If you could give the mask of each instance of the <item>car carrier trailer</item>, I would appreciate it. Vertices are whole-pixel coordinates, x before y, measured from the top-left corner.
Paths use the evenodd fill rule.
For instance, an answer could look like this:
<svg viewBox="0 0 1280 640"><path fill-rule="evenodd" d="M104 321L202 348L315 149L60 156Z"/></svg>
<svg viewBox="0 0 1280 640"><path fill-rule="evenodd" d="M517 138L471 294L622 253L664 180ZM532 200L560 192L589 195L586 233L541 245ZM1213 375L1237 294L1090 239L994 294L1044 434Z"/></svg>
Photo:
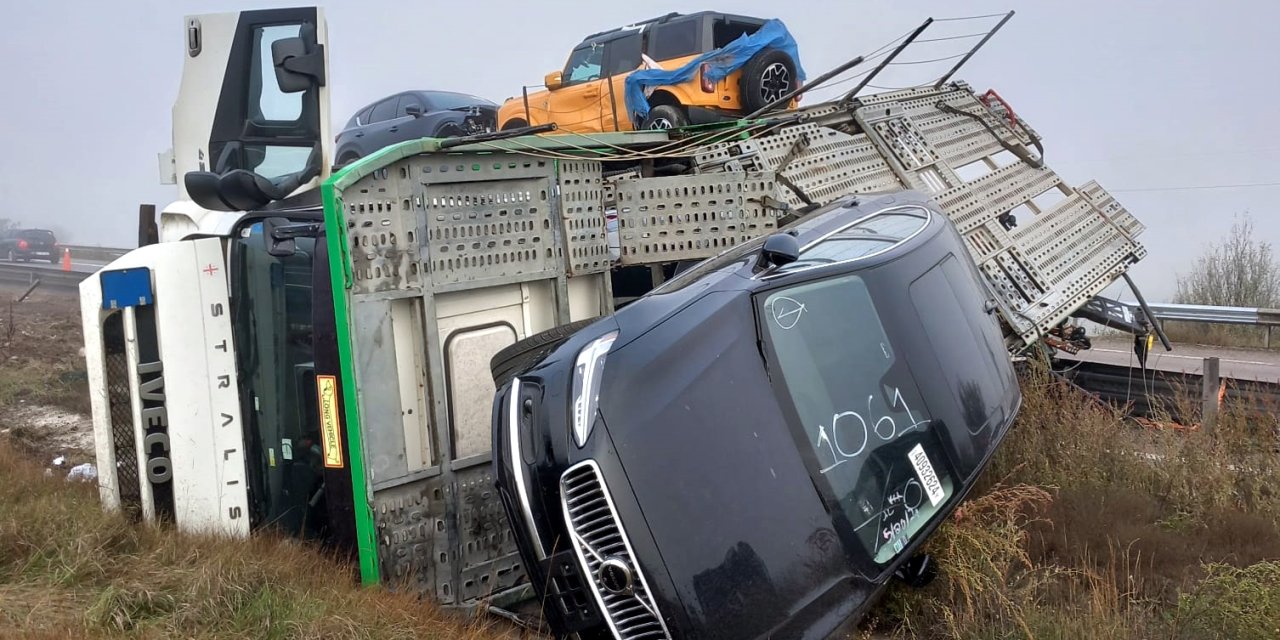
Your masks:
<svg viewBox="0 0 1280 640"><path fill-rule="evenodd" d="M511 135L406 142L383 150L329 175L325 26L319 9L289 9L189 18L182 96L175 108L175 163L183 182L179 200L161 214L161 244L143 247L108 265L80 285L102 502L146 522L239 535L270 528L321 541L353 555L367 583L409 584L443 604L469 606L527 599L530 587L494 484L491 420L496 387L488 369L492 355L524 338L578 320L608 315L633 297L618 275L653 275L645 290L672 273L766 235L842 198L912 191L929 196L956 229L988 291L987 311L999 316L1005 346L1012 354L1045 340L1071 346L1066 324L1144 255L1140 223L1095 181L1073 188L1045 165L1039 134L993 93L980 94L961 81L862 96L705 128L587 135Z"/></svg>

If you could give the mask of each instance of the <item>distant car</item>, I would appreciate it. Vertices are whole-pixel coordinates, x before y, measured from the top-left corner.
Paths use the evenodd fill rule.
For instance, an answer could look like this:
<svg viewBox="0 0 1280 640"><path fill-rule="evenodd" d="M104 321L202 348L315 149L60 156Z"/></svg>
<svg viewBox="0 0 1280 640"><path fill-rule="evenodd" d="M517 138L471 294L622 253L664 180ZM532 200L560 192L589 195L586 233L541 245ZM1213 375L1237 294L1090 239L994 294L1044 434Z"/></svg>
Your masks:
<svg viewBox="0 0 1280 640"><path fill-rule="evenodd" d="M360 109L347 123L336 139L337 165L342 166L391 144L425 137L444 138L478 134L495 130L497 109L496 103L471 95L446 91L416 90L392 95Z"/></svg>
<svg viewBox="0 0 1280 640"><path fill-rule="evenodd" d="M936 572L921 546L967 494L1005 436L1021 403L1019 387L988 292L964 242L944 213L920 194L900 193L862 201L838 200L774 235L747 242L684 272L611 316L562 326L514 344L495 354L491 366L498 389L493 418L495 479L529 577L556 636L635 638L826 638L856 622L894 576L919 587Z"/></svg>
<svg viewBox="0 0 1280 640"><path fill-rule="evenodd" d="M14 229L0 235L0 255L5 256L9 262L37 260L47 260L51 263L56 263L58 259L57 250L57 240L52 231L40 229Z"/></svg>
<svg viewBox="0 0 1280 640"><path fill-rule="evenodd" d="M649 111L642 118L629 114L625 100L625 78L645 67L674 71L695 60L699 56L721 49L741 36L754 34L769 22L764 19L706 11L687 15L675 13L589 36L571 51L562 71L549 72L543 81L547 89L511 98L499 109L498 120L501 130L553 122L566 131L589 132L641 129L667 129L750 114L799 86L798 63L785 51L769 47L759 50L745 64L717 81L707 77L707 62L687 80L654 88L648 96Z"/></svg>

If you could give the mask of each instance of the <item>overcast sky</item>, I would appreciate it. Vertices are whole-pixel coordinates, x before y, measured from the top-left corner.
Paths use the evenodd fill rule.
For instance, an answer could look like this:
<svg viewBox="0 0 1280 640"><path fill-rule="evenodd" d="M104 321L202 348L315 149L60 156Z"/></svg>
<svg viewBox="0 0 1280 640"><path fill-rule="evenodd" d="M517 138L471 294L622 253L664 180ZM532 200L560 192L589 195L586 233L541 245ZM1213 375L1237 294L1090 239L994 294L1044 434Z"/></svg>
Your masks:
<svg viewBox="0 0 1280 640"><path fill-rule="evenodd" d="M1249 211L1262 237L1280 246L1280 186L1192 188L1279 182L1280 3L1269 1L1043 1L721 1L708 4L654 0L645 3L541 1L394 2L345 0L324 5L329 27L334 132L356 108L387 94L410 88L455 89L500 101L562 66L569 49L586 34L668 12L713 9L782 19L799 41L802 60L811 77L859 53L871 51L932 15L938 18L1018 10L1018 14L958 76L981 90L994 86L1044 136L1047 163L1074 185L1095 177L1149 227L1142 239L1151 253L1133 272L1152 300L1166 300L1173 292L1173 277L1208 242L1224 235L1236 214ZM163 205L174 198L174 187L159 185L156 153L170 147L170 113L183 64L183 15L297 4L276 2L120 0L4 2L0 66L6 97L0 101L0 216L58 229L69 242L131 247L139 202ZM876 83L896 87L930 80L951 62L891 68ZM928 44L903 59L928 59L956 53L973 39ZM992 20L937 23L930 36L961 35L983 30Z"/></svg>

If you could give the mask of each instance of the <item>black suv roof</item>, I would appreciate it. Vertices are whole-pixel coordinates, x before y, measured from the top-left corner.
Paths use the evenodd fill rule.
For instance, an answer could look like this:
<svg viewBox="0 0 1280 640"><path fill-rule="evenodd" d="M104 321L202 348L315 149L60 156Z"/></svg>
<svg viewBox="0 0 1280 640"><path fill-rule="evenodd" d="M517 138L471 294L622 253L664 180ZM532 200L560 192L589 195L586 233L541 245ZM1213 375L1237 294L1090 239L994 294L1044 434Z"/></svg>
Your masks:
<svg viewBox="0 0 1280 640"><path fill-rule="evenodd" d="M760 18L726 13L715 11L701 11L689 14L673 12L657 17L599 32L586 36L581 43L606 41L623 34L623 30L629 30L648 25L665 23L676 19L706 17L721 17L738 21L762 24L767 20Z"/></svg>

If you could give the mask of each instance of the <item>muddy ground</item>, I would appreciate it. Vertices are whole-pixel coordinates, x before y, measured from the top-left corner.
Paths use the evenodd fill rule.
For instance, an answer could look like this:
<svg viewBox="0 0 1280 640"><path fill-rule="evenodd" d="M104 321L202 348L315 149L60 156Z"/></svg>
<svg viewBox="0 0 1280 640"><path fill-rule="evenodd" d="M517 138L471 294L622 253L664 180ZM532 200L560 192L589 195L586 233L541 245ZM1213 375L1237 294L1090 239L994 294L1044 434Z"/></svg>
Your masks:
<svg viewBox="0 0 1280 640"><path fill-rule="evenodd" d="M15 301L26 289L0 285L0 435L49 467L61 455L63 468L93 461L93 440L78 299L74 291L34 291L24 302Z"/></svg>

